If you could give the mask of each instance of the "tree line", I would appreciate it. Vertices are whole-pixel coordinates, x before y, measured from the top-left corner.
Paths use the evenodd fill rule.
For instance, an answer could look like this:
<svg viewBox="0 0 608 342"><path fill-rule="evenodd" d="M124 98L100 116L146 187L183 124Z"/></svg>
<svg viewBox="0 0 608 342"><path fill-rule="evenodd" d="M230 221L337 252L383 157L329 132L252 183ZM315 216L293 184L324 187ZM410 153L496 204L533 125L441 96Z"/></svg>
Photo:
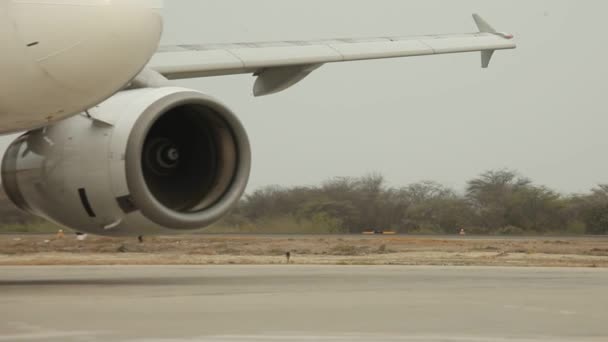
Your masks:
<svg viewBox="0 0 608 342"><path fill-rule="evenodd" d="M534 182L514 171L508 170L491 170L467 182L466 191L460 192L432 181L417 183L402 187L390 187L381 175L373 174L358 178L334 178L317 186L299 187L264 187L246 195L232 212L221 222L209 230L213 232L308 233L359 233L366 230L392 230L400 233L419 234L453 234L462 229L474 234L502 234L506 235L529 234L608 234L608 185L599 185L586 194L564 195ZM0 196L0 227L39 224L40 220L19 211L12 206L5 197Z"/></svg>
<svg viewBox="0 0 608 342"><path fill-rule="evenodd" d="M319 186L305 187L283 187L273 186L260 189L244 197L238 206L225 220L224 225L232 227L260 227L271 221L307 223L303 226L322 227L329 233L359 233L366 230L391 230L402 233L419 234L453 234L462 229L475 234L608 234L608 185L599 185L588 193L576 195L564 195L534 182L512 170L490 170L467 182L466 190L462 193L432 181L421 182L402 187L390 187L381 175L374 174L358 178L334 178Z"/></svg>

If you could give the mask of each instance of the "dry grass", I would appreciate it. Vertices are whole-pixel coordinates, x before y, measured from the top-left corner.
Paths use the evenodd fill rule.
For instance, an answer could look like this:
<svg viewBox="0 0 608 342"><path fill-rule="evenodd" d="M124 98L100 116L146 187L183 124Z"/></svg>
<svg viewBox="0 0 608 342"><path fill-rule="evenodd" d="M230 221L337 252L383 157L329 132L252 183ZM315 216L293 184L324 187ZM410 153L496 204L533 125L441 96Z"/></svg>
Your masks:
<svg viewBox="0 0 608 342"><path fill-rule="evenodd" d="M461 239L427 238L400 236L297 236L210 236L202 235L171 237L148 237L141 245L135 238L115 239L91 236L85 241L78 241L72 236L67 236L62 239L44 235L0 236L0 265L84 265L126 264L147 265L261 264L286 263L285 252L291 252L292 262L300 264L406 265L553 266L580 267L608 267L608 238L562 239L540 238L524 239Z"/></svg>

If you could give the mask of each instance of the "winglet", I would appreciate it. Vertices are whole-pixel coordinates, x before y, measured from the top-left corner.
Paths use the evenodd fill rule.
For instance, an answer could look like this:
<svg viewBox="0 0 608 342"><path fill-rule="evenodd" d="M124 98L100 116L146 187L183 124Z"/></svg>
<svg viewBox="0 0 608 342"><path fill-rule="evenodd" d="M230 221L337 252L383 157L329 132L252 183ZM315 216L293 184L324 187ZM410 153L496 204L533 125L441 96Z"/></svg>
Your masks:
<svg viewBox="0 0 608 342"><path fill-rule="evenodd" d="M482 68L486 69L487 68L489 67L491 60L495 52L495 50L486 50L481 52L482 60Z"/></svg>
<svg viewBox="0 0 608 342"><path fill-rule="evenodd" d="M478 14L473 14L473 17L480 32L485 33L497 33L497 31L485 20Z"/></svg>
<svg viewBox="0 0 608 342"><path fill-rule="evenodd" d="M489 33L496 34L497 32L491 25L478 14L473 14L473 18L478 28L480 33ZM495 50L486 50L481 52L482 66L484 69L489 67L492 57L494 54Z"/></svg>

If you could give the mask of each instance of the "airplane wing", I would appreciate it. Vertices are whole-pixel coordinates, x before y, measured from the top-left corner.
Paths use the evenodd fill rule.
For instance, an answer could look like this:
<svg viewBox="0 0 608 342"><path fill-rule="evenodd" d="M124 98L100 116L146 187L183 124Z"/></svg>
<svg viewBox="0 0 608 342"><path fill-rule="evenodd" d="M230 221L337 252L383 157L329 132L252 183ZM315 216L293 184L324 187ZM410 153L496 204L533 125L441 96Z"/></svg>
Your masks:
<svg viewBox="0 0 608 342"><path fill-rule="evenodd" d="M487 68L495 50L512 49L516 47L511 35L498 32L478 15L473 15L480 32L467 34L432 35L413 37L384 37L360 39L345 39L305 41L252 43L209 45L185 45L161 47L151 60L147 68L160 74L170 80L248 73L258 76L253 90L256 96L272 94L286 89L299 82L316 69L327 63L390 58L472 52L480 51L482 55L482 67Z"/></svg>

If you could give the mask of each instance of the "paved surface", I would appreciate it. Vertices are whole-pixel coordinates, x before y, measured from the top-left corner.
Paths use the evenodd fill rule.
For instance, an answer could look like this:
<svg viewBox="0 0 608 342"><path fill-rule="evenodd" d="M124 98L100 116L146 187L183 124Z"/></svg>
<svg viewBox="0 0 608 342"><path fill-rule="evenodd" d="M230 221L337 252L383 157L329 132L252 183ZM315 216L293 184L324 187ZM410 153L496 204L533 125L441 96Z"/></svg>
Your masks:
<svg viewBox="0 0 608 342"><path fill-rule="evenodd" d="M0 268L0 341L309 341L474 341L608 341L608 271L595 269L557 269L386 267L223 266L219 267L64 267Z"/></svg>

